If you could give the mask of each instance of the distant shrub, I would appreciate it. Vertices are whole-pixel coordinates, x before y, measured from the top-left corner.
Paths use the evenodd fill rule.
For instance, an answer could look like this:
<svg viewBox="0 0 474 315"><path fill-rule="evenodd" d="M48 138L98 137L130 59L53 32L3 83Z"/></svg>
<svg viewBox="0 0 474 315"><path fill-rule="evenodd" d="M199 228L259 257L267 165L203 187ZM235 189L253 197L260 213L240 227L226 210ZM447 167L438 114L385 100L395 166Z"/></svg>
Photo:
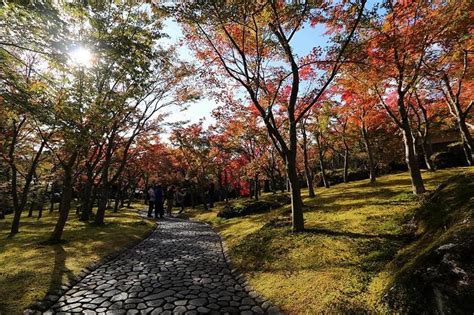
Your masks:
<svg viewBox="0 0 474 315"><path fill-rule="evenodd" d="M247 200L242 203L238 203L226 205L223 209L218 212L217 216L223 218L227 219L235 217L239 217L258 213L262 213L291 203L291 199L288 195L280 194L278 195L273 195L270 200Z"/></svg>
<svg viewBox="0 0 474 315"><path fill-rule="evenodd" d="M344 182L343 173L343 169L338 169L334 170L329 170L325 173L331 185L339 184ZM367 170L362 170L364 169L358 170L350 169L348 172L348 181L355 181L359 180L368 179L369 178L369 174ZM320 180L316 183L317 186L322 187L323 186L322 179L318 179Z"/></svg>
<svg viewBox="0 0 474 315"><path fill-rule="evenodd" d="M449 145L446 151L438 152L432 155L432 159L435 167L438 169L461 166L466 166L466 159L462 143L454 143Z"/></svg>

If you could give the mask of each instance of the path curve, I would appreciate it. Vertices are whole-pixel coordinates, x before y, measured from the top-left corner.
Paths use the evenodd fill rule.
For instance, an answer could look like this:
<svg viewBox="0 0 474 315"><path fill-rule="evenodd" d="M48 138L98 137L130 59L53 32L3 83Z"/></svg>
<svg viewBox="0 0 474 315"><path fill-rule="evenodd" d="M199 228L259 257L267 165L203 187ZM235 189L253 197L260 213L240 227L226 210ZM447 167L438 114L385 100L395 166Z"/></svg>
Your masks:
<svg viewBox="0 0 474 315"><path fill-rule="evenodd" d="M241 286L232 273L224 256L219 236L208 224L178 219L159 220L157 228L147 239L96 269L68 290L47 313L118 314L201 314L205 313L218 314L250 314L277 313L275 309L270 307L264 312L265 305L260 305L261 300Z"/></svg>

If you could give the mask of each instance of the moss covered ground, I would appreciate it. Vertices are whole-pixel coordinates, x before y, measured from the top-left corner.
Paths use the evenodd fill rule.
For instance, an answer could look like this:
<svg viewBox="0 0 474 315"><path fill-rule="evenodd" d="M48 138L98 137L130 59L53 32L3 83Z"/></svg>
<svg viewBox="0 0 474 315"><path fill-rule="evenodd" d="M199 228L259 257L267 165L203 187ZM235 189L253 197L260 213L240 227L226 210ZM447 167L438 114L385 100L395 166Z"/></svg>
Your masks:
<svg viewBox="0 0 474 315"><path fill-rule="evenodd" d="M408 173L402 173L380 177L374 185L361 181L337 185L330 188L317 188L317 198L309 199L304 191L306 232L293 234L288 224L290 205L264 213L229 219L218 218L216 214L224 206L221 202L212 211L188 210L188 216L211 223L221 234L235 265L244 272L252 286L287 312L292 314L339 313L356 313L363 312L388 313L393 311L392 306L384 302L384 297L408 261L416 261L421 249L428 245L419 244L424 232L422 226L412 227L413 218L421 206L421 199L412 195ZM433 191L441 183L454 175L462 173L474 174L473 168L457 168L438 171L434 173L424 172L423 176L428 190ZM272 198L272 194L264 194L262 198ZM441 202L451 202L455 205L453 200L446 199ZM393 264L397 260L404 260L398 264ZM422 222L431 222L428 218Z"/></svg>
<svg viewBox="0 0 474 315"><path fill-rule="evenodd" d="M71 213L63 235L64 243L55 245L42 245L52 231L56 221L57 211L50 213L46 210L42 219L24 217L21 222L20 233L8 238L12 216L7 216L5 220L0 220L0 314L22 314L23 310L35 301L44 297L47 292L57 289L71 277L77 274L84 268L106 256L130 245L144 237L156 224L150 220L142 220L137 211L144 206L136 204L134 208L130 209L123 208L117 213L108 212L106 218L106 226L100 227L79 221L73 213Z"/></svg>

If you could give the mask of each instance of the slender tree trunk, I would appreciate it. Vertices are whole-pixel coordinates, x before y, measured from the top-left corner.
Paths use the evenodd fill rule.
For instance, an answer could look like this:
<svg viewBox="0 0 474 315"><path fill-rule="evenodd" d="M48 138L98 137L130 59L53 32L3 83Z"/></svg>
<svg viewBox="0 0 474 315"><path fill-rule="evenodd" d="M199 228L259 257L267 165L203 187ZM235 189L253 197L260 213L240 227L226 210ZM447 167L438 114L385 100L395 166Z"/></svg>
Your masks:
<svg viewBox="0 0 474 315"><path fill-rule="evenodd" d="M249 188L249 199L253 199L253 193L254 195L253 188L254 186L251 179L250 179L246 182L248 182Z"/></svg>
<svg viewBox="0 0 474 315"><path fill-rule="evenodd" d="M103 183L100 190L100 195L97 212L95 218L95 223L98 225L104 225L105 213L108 205L109 193L109 185L107 182L103 182Z"/></svg>
<svg viewBox="0 0 474 315"><path fill-rule="evenodd" d="M427 138L422 136L422 147L424 159L427 166L428 170L434 172L435 170L435 168L433 162L431 158L432 154L433 154L430 146L427 141Z"/></svg>
<svg viewBox="0 0 474 315"><path fill-rule="evenodd" d="M301 197L301 190L298 176L297 172L296 161L296 152L290 152L292 151L286 153L286 166L288 178L291 188L291 196L292 218L292 230L295 232L299 232L304 230L304 220L303 211L302 207L303 205Z"/></svg>
<svg viewBox="0 0 474 315"><path fill-rule="evenodd" d="M415 150L414 151L414 146L412 134L409 125L405 125L403 131L402 129L405 149L405 157L406 161L409 171L411 179L412 185L412 189L414 194L421 194L426 191L424 185Z"/></svg>
<svg viewBox="0 0 474 315"><path fill-rule="evenodd" d="M326 175L324 162L323 159L320 159L321 176L322 178L323 184L325 188L330 188L330 185Z"/></svg>
<svg viewBox="0 0 474 315"><path fill-rule="evenodd" d="M51 192L50 199L50 207L49 211L51 214L54 210L54 192Z"/></svg>
<svg viewBox="0 0 474 315"><path fill-rule="evenodd" d="M343 169L344 167L343 174L343 179L344 183L347 183L348 181L348 171L349 165L348 167L349 161L349 149L346 141L345 139L343 140L344 144L344 164Z"/></svg>
<svg viewBox="0 0 474 315"><path fill-rule="evenodd" d="M457 121L460 132L465 154L468 165L473 166L474 164L474 141L471 135L467 126L464 118L458 118Z"/></svg>
<svg viewBox="0 0 474 315"><path fill-rule="evenodd" d="M92 205L94 200L92 195L93 183L93 179L92 174L88 172L86 183L84 185L82 197L82 209L80 219L82 221L86 221L90 220L92 209Z"/></svg>
<svg viewBox="0 0 474 315"><path fill-rule="evenodd" d="M276 186L275 176L273 172L273 171L272 169L270 180L271 190L273 194L276 194L276 189L275 184Z"/></svg>
<svg viewBox="0 0 474 315"><path fill-rule="evenodd" d="M306 180L308 188L308 195L311 199L315 197L315 193L313 183L313 174L309 164L309 160L307 146L307 135L304 126L302 128L303 142L302 146L303 150L303 158L305 173Z"/></svg>
<svg viewBox="0 0 474 315"><path fill-rule="evenodd" d="M17 171L16 166L12 167L11 187L14 210L14 217L12 223L11 230L10 234L13 235L19 232L19 227L20 223L21 215L26 204L28 195L35 171L39 162L42 151L46 143L44 139L36 153L31 165L26 176L20 198L18 195ZM14 138L12 141L12 145L9 154L10 160L13 166L14 164L14 152L17 141L16 140L19 131L14 133ZM20 128L18 126L18 131Z"/></svg>
<svg viewBox="0 0 474 315"><path fill-rule="evenodd" d="M110 186L109 171L111 163L112 163L113 149L115 133L112 133L109 137L105 155L105 159L101 174L101 190L100 199L98 205L98 207L95 218L95 223L98 225L104 225L105 213L108 205L108 201ZM115 125L114 128L115 131Z"/></svg>
<svg viewBox="0 0 474 315"><path fill-rule="evenodd" d="M119 209L122 198L121 197L121 185L118 185L117 188L115 197L114 206L114 213L117 213Z"/></svg>
<svg viewBox="0 0 474 315"><path fill-rule="evenodd" d="M131 189L128 200L127 207L127 208L131 208L131 204L134 200L135 195L135 191L137 187L136 181L135 180L131 186Z"/></svg>
<svg viewBox="0 0 474 315"><path fill-rule="evenodd" d="M43 208L44 208L45 198L44 194L43 192L40 196L38 206L38 216L37 218L38 220L42 218Z"/></svg>
<svg viewBox="0 0 474 315"><path fill-rule="evenodd" d="M375 166L372 149L367 130L364 125L363 127L362 125L361 131L364 144L368 157L368 165L369 173L370 183L372 183L376 182L376 177Z"/></svg>
<svg viewBox="0 0 474 315"><path fill-rule="evenodd" d="M321 141L320 143L319 135L316 135L316 141L318 152L319 159L320 163L321 173L321 178L323 182L323 184L325 188L329 188L330 186L328 181L327 178L325 170L324 157L322 150Z"/></svg>
<svg viewBox="0 0 474 315"><path fill-rule="evenodd" d="M32 197L32 201L31 199L29 206L28 217L31 217L29 218L33 217L33 212L35 205L35 201Z"/></svg>
<svg viewBox="0 0 474 315"><path fill-rule="evenodd" d="M257 173L254 178L254 194L255 200L258 200L259 198L259 174Z"/></svg>
<svg viewBox="0 0 474 315"><path fill-rule="evenodd" d="M64 168L63 189L60 203L59 212L59 216L53 232L50 238L50 242L54 243L58 243L61 239L65 225L66 224L71 206L71 203L73 195L73 166L75 162L78 155L78 152L73 153L73 154L68 162L69 163L62 168Z"/></svg>
<svg viewBox="0 0 474 315"><path fill-rule="evenodd" d="M204 190L202 188L200 193L203 205L205 211L208 211L209 210L207 202L209 201L206 199L206 195Z"/></svg>

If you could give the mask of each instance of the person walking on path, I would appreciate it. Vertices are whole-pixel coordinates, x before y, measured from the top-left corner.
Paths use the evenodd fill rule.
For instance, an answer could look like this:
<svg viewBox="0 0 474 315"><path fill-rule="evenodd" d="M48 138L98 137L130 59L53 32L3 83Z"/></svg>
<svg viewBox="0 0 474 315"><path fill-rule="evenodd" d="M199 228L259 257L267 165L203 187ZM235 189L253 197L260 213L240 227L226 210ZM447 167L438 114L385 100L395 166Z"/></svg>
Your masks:
<svg viewBox="0 0 474 315"><path fill-rule="evenodd" d="M215 186L213 182L211 182L208 188L208 194L209 208L213 208L214 206L215 188Z"/></svg>
<svg viewBox="0 0 474 315"><path fill-rule="evenodd" d="M147 197L148 201L149 208L148 211L148 217L152 217L152 211L153 213L156 198L155 197L155 192L152 186L151 185L147 192L148 198Z"/></svg>
<svg viewBox="0 0 474 315"><path fill-rule="evenodd" d="M171 216L171 214L175 197L175 190L174 186L169 186L166 192L166 205L167 215L170 216Z"/></svg>
<svg viewBox="0 0 474 315"><path fill-rule="evenodd" d="M158 217L159 214L160 218L163 218L164 213L163 204L163 190L160 184L156 185L155 185L154 191L155 195L155 218L159 218Z"/></svg>
<svg viewBox="0 0 474 315"><path fill-rule="evenodd" d="M177 191L176 196L177 205L179 205L181 209L180 208L179 214L183 213L184 211L184 205L186 194L186 190L185 188L181 188L181 189Z"/></svg>

